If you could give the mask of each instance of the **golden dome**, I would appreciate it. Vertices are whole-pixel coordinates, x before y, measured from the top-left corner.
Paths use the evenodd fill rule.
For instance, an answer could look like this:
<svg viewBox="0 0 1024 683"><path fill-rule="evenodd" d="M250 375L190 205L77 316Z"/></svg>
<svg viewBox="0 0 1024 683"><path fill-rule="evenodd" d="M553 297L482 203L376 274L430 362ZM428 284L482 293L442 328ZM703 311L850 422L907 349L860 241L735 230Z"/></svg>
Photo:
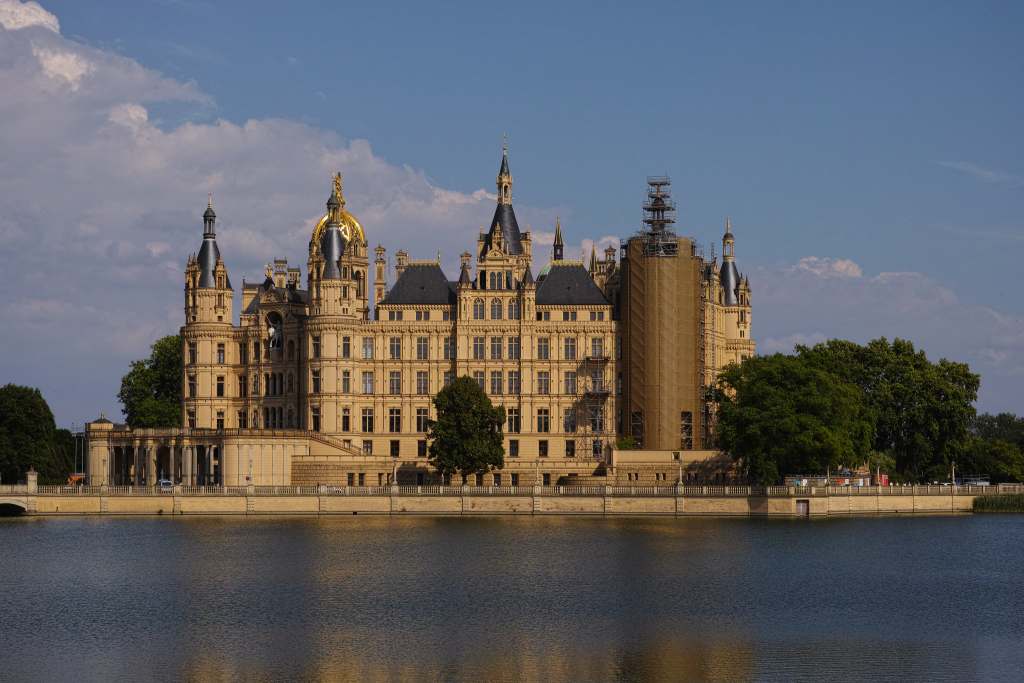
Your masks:
<svg viewBox="0 0 1024 683"><path fill-rule="evenodd" d="M332 199L336 198L338 203L337 214L337 221L340 225L347 244L354 239L365 246L366 240L364 231L358 219L345 209L345 200L342 194L342 184L341 173L334 175L333 184ZM329 209L318 221L314 228L311 239L314 244L318 245L322 234L331 219L331 212Z"/></svg>

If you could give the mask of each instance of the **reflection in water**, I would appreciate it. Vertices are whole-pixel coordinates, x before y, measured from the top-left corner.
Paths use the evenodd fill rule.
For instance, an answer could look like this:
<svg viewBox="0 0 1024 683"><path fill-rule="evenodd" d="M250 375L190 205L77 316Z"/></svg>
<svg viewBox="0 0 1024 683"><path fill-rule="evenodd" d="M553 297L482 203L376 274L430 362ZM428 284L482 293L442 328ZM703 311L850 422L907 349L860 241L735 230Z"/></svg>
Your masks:
<svg viewBox="0 0 1024 683"><path fill-rule="evenodd" d="M0 522L3 660L5 679L155 679L467 680L759 680L830 679L952 680L1012 677L1024 666L1023 598L1017 584L1024 553L1024 516L802 521L535 517L454 518L361 516L322 518L107 518L17 519Z"/></svg>

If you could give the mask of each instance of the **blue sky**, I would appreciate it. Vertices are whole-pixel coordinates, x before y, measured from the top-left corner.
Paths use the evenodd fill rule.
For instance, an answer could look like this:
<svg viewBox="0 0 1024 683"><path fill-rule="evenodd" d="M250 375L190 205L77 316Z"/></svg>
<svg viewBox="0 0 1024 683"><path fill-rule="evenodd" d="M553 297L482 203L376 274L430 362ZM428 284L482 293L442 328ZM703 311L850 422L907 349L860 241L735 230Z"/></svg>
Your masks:
<svg viewBox="0 0 1024 683"><path fill-rule="evenodd" d="M105 244L64 282L101 311L95 347L103 348L101 330L143 321L116 350L54 349L63 364L93 368L59 380L38 374L48 356L1 369L18 381L41 386L64 422L91 417L92 405L116 412L110 393L128 360L145 354L145 335L173 331L180 322L180 272L185 255L198 247L199 215L207 188L215 193L226 234L221 244L235 283L260 276L260 264L281 253L304 266L305 224L323 205L331 163L346 173L350 209L362 218L372 240L427 258L442 248L449 263L490 215L480 189L492 192L502 133L509 133L517 210L538 233L549 231L557 213L571 244L626 235L638 227L645 175L669 173L680 210L680 231L707 243L718 238L725 215L732 215L741 268L750 272L754 289L755 335L766 352L825 337L908 336L933 354L966 361L983 374L981 409L1024 411L1024 304L1018 294L1024 250L1024 138L1021 134L1024 6L1017 3L794 3L578 3L453 4L197 2L44 2L39 11L13 0L0 0L0 68L20 90L0 89L0 112L17 112L35 87L39 104L62 110L9 127L10 144L42 168L129 166L132 172L80 177L83 194L65 211L48 205L49 186L33 201L27 174L16 153L0 164L0 206L12 227L0 233L0 253L7 262L33 234L91 203L81 239ZM24 295L39 304L10 311L26 335L42 330L39 309L65 319L58 290L41 293L25 284ZM111 273L146 261L153 261L124 287ZM82 388L73 398L52 396L68 380ZM21 69L29 55L37 58L45 78ZM50 54L76 54L83 64L46 57Z"/></svg>

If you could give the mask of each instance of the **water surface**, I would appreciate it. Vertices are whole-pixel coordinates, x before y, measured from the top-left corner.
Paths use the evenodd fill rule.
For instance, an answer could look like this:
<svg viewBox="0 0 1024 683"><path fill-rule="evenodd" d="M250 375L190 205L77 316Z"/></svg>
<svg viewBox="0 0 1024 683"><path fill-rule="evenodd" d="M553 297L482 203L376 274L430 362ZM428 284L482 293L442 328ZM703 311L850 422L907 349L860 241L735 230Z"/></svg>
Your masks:
<svg viewBox="0 0 1024 683"><path fill-rule="evenodd" d="M0 677L6 680L229 679L272 680L772 680L1020 680L1024 667L1024 516L870 518L827 521L557 517L25 518L0 520Z"/></svg>

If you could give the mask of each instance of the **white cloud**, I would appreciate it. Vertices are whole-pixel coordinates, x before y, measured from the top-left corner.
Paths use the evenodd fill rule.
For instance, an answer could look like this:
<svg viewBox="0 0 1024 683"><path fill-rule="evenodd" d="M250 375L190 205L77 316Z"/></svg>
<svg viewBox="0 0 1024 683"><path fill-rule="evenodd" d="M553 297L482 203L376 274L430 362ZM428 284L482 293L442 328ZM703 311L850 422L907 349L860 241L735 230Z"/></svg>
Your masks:
<svg viewBox="0 0 1024 683"><path fill-rule="evenodd" d="M16 0L0 0L0 26L9 31L18 30L33 27L42 27L56 33L60 32L59 22L56 16L45 10L37 2L20 2Z"/></svg>
<svg viewBox="0 0 1024 683"><path fill-rule="evenodd" d="M218 240L235 287L240 290L243 278L261 279L264 263L279 255L304 268L311 225L323 213L333 171L343 171L348 208L361 220L373 245L407 249L413 257L430 258L440 249L449 275L457 274L458 254L475 244L477 230L492 219L494 195L482 188L463 191L436 186L422 170L382 160L366 140L347 140L333 132L282 119L204 122L212 100L193 84L169 79L129 59L60 36L57 19L38 6L0 0L0 223L0 252L10 286L0 311L8 322L9 342L24 352L0 360L0 374L7 380L40 386L63 421L92 417L101 410L116 415L117 380L131 359L144 355L156 336L176 332L181 322L181 291L185 258L200 246L207 192L213 192L218 218ZM156 111L170 101L186 107L186 122L164 126ZM88 392L65 392L64 378L72 366L90 387ZM521 227L534 217L547 225L549 213L517 204ZM495 149L494 171L501 158Z"/></svg>
<svg viewBox="0 0 1024 683"><path fill-rule="evenodd" d="M800 259L794 267L795 270L809 272L822 277L859 278L863 275L862 270L853 260L825 257L809 256Z"/></svg>
<svg viewBox="0 0 1024 683"><path fill-rule="evenodd" d="M44 73L53 80L61 81L70 86L73 91L78 89L83 78L94 70L94 66L82 56L73 52L48 49L32 45L32 53L39 61Z"/></svg>
<svg viewBox="0 0 1024 683"><path fill-rule="evenodd" d="M938 165L966 174L988 183L1008 185L1014 187L1018 187L1024 184L1024 177L984 167L976 163L964 161L938 161Z"/></svg>
<svg viewBox="0 0 1024 683"><path fill-rule="evenodd" d="M791 352L794 344L813 344L829 338L843 338L863 342L880 336L908 338L934 358L944 357L969 364L983 379L978 401L982 410L1009 410L1024 414L1023 396L1018 387L1024 372L1024 317L1010 315L959 300L955 293L926 275L918 272L888 272L866 277L857 267L858 276L837 276L833 267L820 267L820 258L811 262L816 267L806 267L807 257L792 266L749 269L753 295L753 334L762 353ZM831 263L847 261L832 258Z"/></svg>

